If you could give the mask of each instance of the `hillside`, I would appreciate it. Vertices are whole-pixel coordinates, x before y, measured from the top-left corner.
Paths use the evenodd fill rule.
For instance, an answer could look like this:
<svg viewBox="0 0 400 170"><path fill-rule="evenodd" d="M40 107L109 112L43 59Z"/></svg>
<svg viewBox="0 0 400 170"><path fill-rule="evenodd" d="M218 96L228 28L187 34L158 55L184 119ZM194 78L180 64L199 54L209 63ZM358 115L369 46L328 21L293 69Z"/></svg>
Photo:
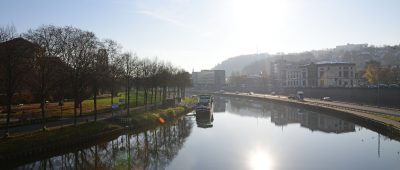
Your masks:
<svg viewBox="0 0 400 170"><path fill-rule="evenodd" d="M227 76L230 76L232 72L242 72L243 68L248 65L254 62L264 59L268 58L270 55L266 53L261 53L263 54L256 54L242 55L234 57L232 57L216 65L213 69L225 70Z"/></svg>
<svg viewBox="0 0 400 170"><path fill-rule="evenodd" d="M365 45L358 48L346 48L346 46L355 46L351 44L349 45L345 45L340 48L336 48L324 50L318 50L296 53L273 55L266 54L266 53L258 55L254 54L248 55L243 55L235 57L230 58L226 60L214 67L214 69L225 69L227 73L226 75L230 76L232 72L237 72L243 74L249 75L263 73L269 74L270 70L271 63L278 59L284 59L284 60L297 62L300 64L307 64L311 62L328 61L337 61L352 62L356 64L356 69L359 71L364 69L366 65L364 64L368 61L373 60L380 61L383 66L396 65L400 65L400 45L378 47Z"/></svg>

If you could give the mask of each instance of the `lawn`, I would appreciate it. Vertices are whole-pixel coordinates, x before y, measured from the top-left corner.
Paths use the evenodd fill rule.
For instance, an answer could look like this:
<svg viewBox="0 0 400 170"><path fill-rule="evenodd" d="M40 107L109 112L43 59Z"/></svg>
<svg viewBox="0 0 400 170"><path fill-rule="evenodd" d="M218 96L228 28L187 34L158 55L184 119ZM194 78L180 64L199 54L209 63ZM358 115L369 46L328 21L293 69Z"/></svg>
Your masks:
<svg viewBox="0 0 400 170"><path fill-rule="evenodd" d="M12 114L12 118L17 118L13 120L19 120L23 121L25 120L40 119L41 115L40 104L37 103L33 104L29 104L18 106L14 106L12 107L14 114ZM73 107L73 101L67 100L62 108L56 103L48 103L46 107L46 117L72 117L74 112ZM110 95L104 95L97 98L97 109L99 113L105 112L109 112L111 109L111 99ZM93 106L93 99L87 99L82 102L82 115L93 114L94 109ZM114 97L113 102L119 104L122 108L126 104L118 102L121 99L125 99L125 93L118 93L118 96ZM130 96L130 107L136 107L136 93L133 91L131 91ZM138 94L138 106L144 106L144 92L141 90ZM5 121L5 113L0 116L0 122L2 125ZM150 104L150 95L148 98L148 104ZM157 96L157 102L160 102L159 96ZM79 114L79 108L77 108L78 116Z"/></svg>

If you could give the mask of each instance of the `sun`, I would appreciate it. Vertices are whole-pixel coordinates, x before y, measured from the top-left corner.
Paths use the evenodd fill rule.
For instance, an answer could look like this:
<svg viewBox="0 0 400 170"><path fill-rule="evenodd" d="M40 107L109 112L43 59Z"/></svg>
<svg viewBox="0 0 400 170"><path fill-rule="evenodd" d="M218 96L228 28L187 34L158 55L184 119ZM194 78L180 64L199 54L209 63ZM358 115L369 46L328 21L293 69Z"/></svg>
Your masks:
<svg viewBox="0 0 400 170"><path fill-rule="evenodd" d="M288 7L288 3L284 0L233 0L231 6L232 4L232 13L231 17L233 25L231 29L232 31L232 38L244 42L257 44L261 46L269 46L269 44L264 44L267 42L276 43L282 40L282 36L286 36L284 34L285 30L289 29L288 14L289 12Z"/></svg>
<svg viewBox="0 0 400 170"><path fill-rule="evenodd" d="M272 161L270 156L265 151L261 150L257 149L259 150L253 151L255 152L250 153L249 159L249 163L250 169L255 170L268 170L272 169Z"/></svg>

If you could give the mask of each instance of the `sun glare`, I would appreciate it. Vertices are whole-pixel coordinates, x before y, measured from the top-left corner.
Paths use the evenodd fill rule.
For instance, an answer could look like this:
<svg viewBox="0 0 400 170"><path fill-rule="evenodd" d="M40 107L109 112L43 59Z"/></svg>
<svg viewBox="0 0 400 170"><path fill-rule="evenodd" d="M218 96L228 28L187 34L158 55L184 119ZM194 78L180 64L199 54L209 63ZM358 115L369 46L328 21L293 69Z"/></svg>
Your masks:
<svg viewBox="0 0 400 170"><path fill-rule="evenodd" d="M232 36L237 39L239 39L244 42L255 44L262 46L270 46L274 44L279 43L285 35L285 30L288 29L287 22L288 24L287 17L288 13L287 4L285 0L234 0L233 3L233 8L232 19L234 24ZM268 44L269 41L272 44Z"/></svg>
<svg viewBox="0 0 400 170"><path fill-rule="evenodd" d="M272 161L269 155L263 150L257 149L259 150L253 151L255 152L250 153L249 159L249 163L250 169L255 170L268 170L272 169Z"/></svg>

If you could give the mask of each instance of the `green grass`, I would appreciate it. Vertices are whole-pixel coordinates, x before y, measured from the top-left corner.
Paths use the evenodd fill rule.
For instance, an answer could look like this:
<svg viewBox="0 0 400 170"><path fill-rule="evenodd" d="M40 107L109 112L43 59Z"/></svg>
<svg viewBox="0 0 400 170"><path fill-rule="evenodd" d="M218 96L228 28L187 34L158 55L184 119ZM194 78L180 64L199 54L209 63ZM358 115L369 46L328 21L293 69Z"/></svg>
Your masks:
<svg viewBox="0 0 400 170"><path fill-rule="evenodd" d="M186 97L183 99L183 103L187 105L193 105L197 104L198 100L197 98L193 97Z"/></svg>
<svg viewBox="0 0 400 170"><path fill-rule="evenodd" d="M48 129L47 131L40 131L32 133L4 139L0 139L0 153L3 154L11 153L17 151L31 150L32 149L39 146L44 146L48 144L52 144L56 143L60 141L67 141L73 139L75 139L89 135L95 134L116 129L121 128L120 126L104 122L92 122L78 125L52 129Z"/></svg>
<svg viewBox="0 0 400 170"><path fill-rule="evenodd" d="M400 122L400 117L388 115L380 114L375 114L378 116L386 118L392 120L399 122Z"/></svg>
<svg viewBox="0 0 400 170"><path fill-rule="evenodd" d="M19 117L35 118L39 119L41 118L40 109L40 105L37 103L33 104L27 104L21 107L14 107L13 110L17 113L12 116ZM109 96L107 97L99 97L97 100L97 109L99 113L105 112L109 112L111 108L111 97ZM58 103L48 103L46 111L46 117L57 117L61 116L61 109L58 105ZM138 97L138 105L136 105L136 95L135 91L130 91L130 107L143 106L144 104L144 92L139 90ZM94 108L93 99L87 99L82 102L82 115L88 115L93 114ZM74 112L73 105L73 101L68 101L64 103L62 114L62 117L72 117ZM118 95L113 98L113 102L120 104L121 108L126 105L122 103L119 103L119 99L125 99L125 93L120 92ZM162 102L158 94L157 96L157 102ZM149 105L151 100L150 94L149 92L148 103ZM79 115L79 108L76 109ZM155 102L153 97L153 103Z"/></svg>

